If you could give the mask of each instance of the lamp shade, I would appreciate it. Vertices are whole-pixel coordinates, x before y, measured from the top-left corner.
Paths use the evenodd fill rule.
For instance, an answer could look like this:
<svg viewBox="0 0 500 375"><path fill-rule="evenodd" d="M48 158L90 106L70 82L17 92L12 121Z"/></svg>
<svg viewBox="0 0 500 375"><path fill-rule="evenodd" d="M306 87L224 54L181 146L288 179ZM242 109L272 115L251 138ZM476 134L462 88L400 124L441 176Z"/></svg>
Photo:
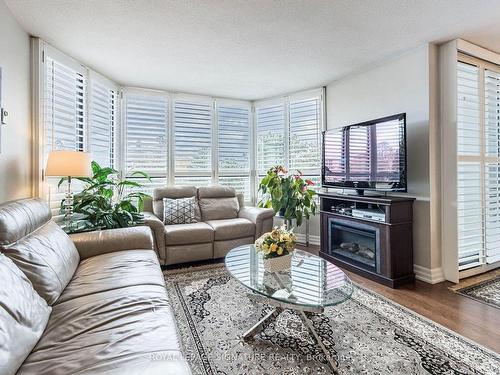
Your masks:
<svg viewBox="0 0 500 375"><path fill-rule="evenodd" d="M46 176L56 176L63 177L61 176L82 177L91 177L92 175L90 154L85 152L73 151L53 151L49 153L45 173Z"/></svg>

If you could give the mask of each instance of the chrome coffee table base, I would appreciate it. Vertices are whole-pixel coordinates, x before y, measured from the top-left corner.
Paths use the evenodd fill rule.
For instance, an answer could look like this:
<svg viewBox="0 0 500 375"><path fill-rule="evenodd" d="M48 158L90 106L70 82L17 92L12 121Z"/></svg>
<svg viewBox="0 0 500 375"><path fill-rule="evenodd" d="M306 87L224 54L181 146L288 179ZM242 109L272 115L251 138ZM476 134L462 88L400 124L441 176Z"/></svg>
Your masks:
<svg viewBox="0 0 500 375"><path fill-rule="evenodd" d="M287 309L297 311L303 323L315 340L323 353L328 364L335 374L337 374L337 362L334 360L325 346L321 338L315 329L313 324L304 312L321 313L325 310L319 307L311 307L299 306L273 300L267 298L256 294L248 294L249 299L253 302L262 302L269 305L275 306L275 308L246 332L244 334L242 338L246 341L250 340L263 329L266 324L276 320L280 313Z"/></svg>

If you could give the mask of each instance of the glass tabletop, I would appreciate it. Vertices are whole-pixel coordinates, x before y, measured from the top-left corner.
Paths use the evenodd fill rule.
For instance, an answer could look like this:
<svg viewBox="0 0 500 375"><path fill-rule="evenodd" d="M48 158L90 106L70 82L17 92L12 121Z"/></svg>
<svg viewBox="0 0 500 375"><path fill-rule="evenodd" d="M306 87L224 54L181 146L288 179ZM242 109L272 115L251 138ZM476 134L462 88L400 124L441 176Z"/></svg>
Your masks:
<svg viewBox="0 0 500 375"><path fill-rule="evenodd" d="M225 266L233 277L250 290L266 297L298 306L319 307L325 307L339 304L349 299L353 292L353 286L351 281L343 271L333 264L319 257L300 250L295 250L292 259L292 266L290 270L273 273L264 271L264 267L262 255L256 251L254 245L244 245L231 250L225 258Z"/></svg>

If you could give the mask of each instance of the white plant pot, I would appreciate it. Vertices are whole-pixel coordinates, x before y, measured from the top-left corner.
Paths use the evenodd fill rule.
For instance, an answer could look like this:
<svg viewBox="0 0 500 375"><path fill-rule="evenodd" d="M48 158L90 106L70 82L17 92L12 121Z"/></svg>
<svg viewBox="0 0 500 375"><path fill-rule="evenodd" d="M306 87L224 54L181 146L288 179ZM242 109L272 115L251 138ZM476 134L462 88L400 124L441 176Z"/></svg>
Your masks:
<svg viewBox="0 0 500 375"><path fill-rule="evenodd" d="M293 252L290 252L289 254L272 258L264 258L263 260L264 266L264 270L268 272L277 272L287 270L289 270L291 267Z"/></svg>

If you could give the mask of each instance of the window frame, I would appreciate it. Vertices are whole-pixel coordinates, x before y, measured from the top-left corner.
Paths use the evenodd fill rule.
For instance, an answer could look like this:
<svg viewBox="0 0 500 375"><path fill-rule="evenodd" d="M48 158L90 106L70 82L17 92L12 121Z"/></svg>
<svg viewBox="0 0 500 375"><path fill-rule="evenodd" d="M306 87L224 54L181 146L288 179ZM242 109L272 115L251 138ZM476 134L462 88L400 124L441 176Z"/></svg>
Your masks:
<svg viewBox="0 0 500 375"><path fill-rule="evenodd" d="M255 182L254 186L256 192L254 199L258 200L258 186L260 178L265 175L266 171L259 169L258 162L258 108L267 107L278 105L283 106L284 114L283 134L284 136L284 167L290 170L290 123L291 103L299 101L317 98L319 102L318 105L318 159L318 167L301 170L305 178L318 178L319 185L315 187L318 191L321 187L321 163L322 145L321 136L326 127L325 122L325 87L320 88L301 91L284 96L255 101L254 104L254 121L255 143L254 148L255 176Z"/></svg>
<svg viewBox="0 0 500 375"><path fill-rule="evenodd" d="M498 265L499 261L492 263L487 263L486 234L486 209L487 199L485 189L486 184L485 181L486 167L487 163L496 163L500 166L500 155L496 156L487 156L485 133L486 126L485 113L485 100L486 96L485 91L485 71L490 70L500 73L500 66L478 58L459 52L457 55L457 88L458 86L458 64L462 63L468 65L475 66L478 70L478 88L479 136L479 151L477 155L460 154L458 145L459 138L457 126L456 141L457 146L455 152L456 157L457 209L457 224L456 229L457 241L457 245L461 245L459 237L460 233L458 219L458 193L460 189L458 185L460 165L465 166L474 163L479 164L480 181L479 182L480 187L481 233L481 248L479 252L477 263L471 263L460 266L460 261L465 260L458 255L458 262L459 278L467 277L492 267L491 265ZM458 87L457 89L457 118L458 116Z"/></svg>

